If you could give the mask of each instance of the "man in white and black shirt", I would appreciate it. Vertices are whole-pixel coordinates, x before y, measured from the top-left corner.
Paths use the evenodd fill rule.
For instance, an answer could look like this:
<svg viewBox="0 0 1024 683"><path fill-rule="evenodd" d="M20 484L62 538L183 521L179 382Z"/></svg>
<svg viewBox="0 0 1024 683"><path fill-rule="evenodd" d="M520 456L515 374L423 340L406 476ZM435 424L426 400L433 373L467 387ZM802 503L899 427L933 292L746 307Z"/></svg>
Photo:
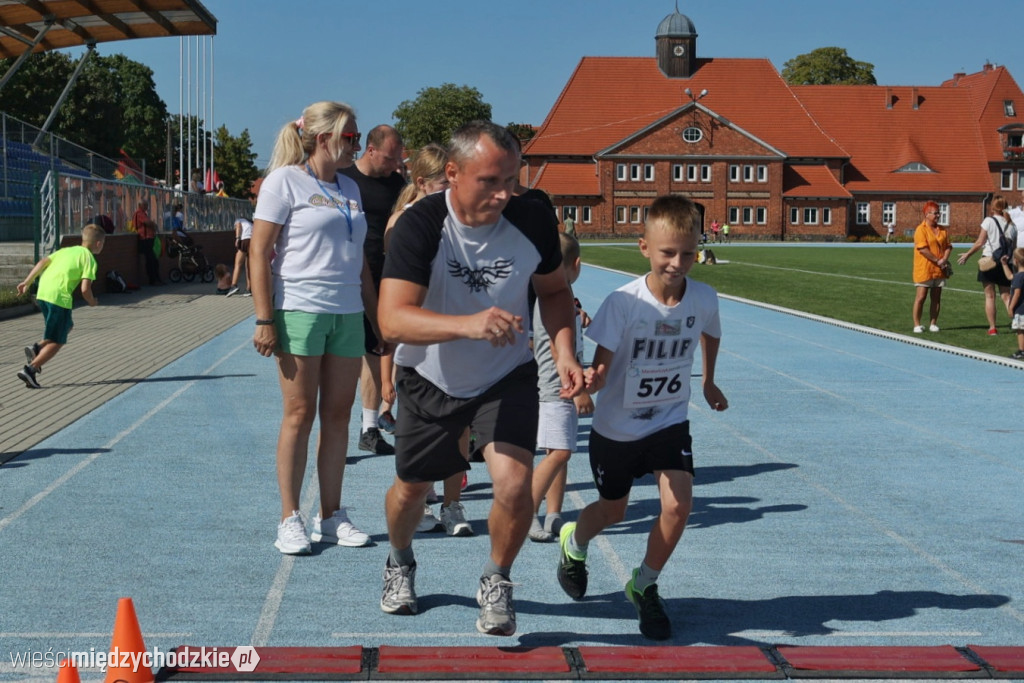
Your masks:
<svg viewBox="0 0 1024 683"><path fill-rule="evenodd" d="M417 610L414 582L416 565L411 542L431 483L469 468L458 448L458 437L469 426L484 454L493 484L494 499L488 520L492 550L479 581L477 630L494 635L512 635L516 628L509 571L527 535L532 518L531 478L538 411L537 372L523 322L529 319L527 291L531 281L538 297L542 318L556 349L564 398L575 396L583 389L582 369L575 359L573 304L563 270L555 220L539 203L512 197L521 164L517 142L504 128L488 122L471 122L454 133L446 171L451 189L422 199L405 212L392 231L381 287L379 312L384 339L400 344L395 353L399 407L396 430L396 480L386 496L386 510L391 548L385 569L381 608L387 613L414 614Z"/></svg>

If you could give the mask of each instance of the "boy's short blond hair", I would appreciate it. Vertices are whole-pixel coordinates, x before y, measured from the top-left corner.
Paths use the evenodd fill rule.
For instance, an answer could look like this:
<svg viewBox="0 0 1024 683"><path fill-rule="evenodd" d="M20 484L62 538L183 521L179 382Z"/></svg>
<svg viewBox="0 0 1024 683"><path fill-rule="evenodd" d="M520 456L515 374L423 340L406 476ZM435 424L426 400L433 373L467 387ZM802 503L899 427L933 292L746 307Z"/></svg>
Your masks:
<svg viewBox="0 0 1024 683"><path fill-rule="evenodd" d="M569 265L575 263L576 260L580 258L581 252L581 248L579 242L575 236L562 232L559 235L560 246L563 263L563 265Z"/></svg>
<svg viewBox="0 0 1024 683"><path fill-rule="evenodd" d="M682 236L699 236L701 223L701 214L696 205L689 199L681 195L672 194L658 197L649 208L645 228L645 233L656 220L665 229Z"/></svg>
<svg viewBox="0 0 1024 683"><path fill-rule="evenodd" d="M1024 266L1024 248L1016 248L1012 253L1012 259L1015 264L1019 266Z"/></svg>
<svg viewBox="0 0 1024 683"><path fill-rule="evenodd" d="M88 247L105 242L106 233L102 228L95 224L87 224L82 231L82 245Z"/></svg>

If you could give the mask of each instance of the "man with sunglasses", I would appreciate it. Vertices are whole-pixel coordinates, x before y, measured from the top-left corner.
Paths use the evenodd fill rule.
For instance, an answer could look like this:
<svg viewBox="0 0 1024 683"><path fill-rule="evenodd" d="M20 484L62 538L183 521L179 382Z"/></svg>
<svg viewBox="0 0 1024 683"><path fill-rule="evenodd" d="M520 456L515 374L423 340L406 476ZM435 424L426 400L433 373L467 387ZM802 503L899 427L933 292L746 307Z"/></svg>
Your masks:
<svg viewBox="0 0 1024 683"><path fill-rule="evenodd" d="M342 169L342 173L353 179L359 187L363 209L367 219L368 228L364 248L364 252L375 286L379 290L384 260L384 232L396 201L406 181L402 173L404 148L401 136L393 127L383 124L375 127L367 134L365 150L352 166ZM394 455L394 448L379 434L378 421L381 396L380 357L372 352L380 344L367 323L365 327L367 353L364 357L360 383L362 407L362 427L358 446L360 450L382 455Z"/></svg>

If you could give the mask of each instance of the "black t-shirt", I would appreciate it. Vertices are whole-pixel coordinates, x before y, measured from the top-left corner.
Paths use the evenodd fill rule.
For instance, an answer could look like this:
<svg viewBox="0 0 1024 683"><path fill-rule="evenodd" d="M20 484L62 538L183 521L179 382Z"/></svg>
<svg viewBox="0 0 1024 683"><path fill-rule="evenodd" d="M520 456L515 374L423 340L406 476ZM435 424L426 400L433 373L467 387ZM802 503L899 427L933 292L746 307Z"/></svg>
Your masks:
<svg viewBox="0 0 1024 683"><path fill-rule="evenodd" d="M384 233L394 205L406 183L403 177L396 172L384 177L371 177L364 174L354 164L341 170L341 173L353 179L359 187L363 208L367 221L367 234L364 243L364 253L375 281L379 284L384 262Z"/></svg>

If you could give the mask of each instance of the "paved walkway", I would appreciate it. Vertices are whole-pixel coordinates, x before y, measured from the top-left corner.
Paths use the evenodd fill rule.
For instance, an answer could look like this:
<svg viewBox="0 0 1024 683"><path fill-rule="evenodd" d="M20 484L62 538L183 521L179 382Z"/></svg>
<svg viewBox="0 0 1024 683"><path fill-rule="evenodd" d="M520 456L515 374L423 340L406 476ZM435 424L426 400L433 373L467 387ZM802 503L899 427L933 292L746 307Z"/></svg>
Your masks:
<svg viewBox="0 0 1024 683"><path fill-rule="evenodd" d="M7 461L138 383L146 381L154 372L253 314L252 298L236 297L227 298L214 294L215 284L183 283L160 287L147 287L133 293L100 295L100 307L77 306L74 312L75 327L65 348L45 366L39 380L44 389L31 391L15 375L25 363L24 347L40 340L43 324L40 313L0 321L0 464Z"/></svg>

